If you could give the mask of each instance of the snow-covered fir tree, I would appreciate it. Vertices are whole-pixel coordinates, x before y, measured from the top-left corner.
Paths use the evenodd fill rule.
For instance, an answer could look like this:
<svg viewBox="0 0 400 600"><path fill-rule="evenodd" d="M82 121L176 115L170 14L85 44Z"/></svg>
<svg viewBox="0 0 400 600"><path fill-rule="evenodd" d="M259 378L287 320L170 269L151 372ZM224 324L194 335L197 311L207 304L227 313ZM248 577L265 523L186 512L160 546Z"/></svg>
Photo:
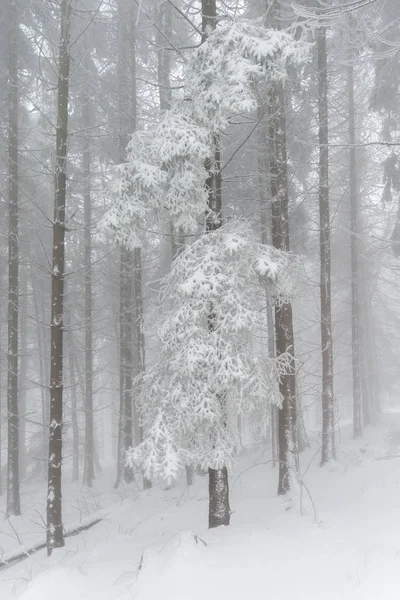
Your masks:
<svg viewBox="0 0 400 600"><path fill-rule="evenodd" d="M233 422L241 408L236 406L239 388L247 386L242 396L250 403L254 385L265 400L270 394L277 401L277 385L284 366L293 369L293 359L284 352L277 360L280 366L263 364L250 355L242 336L249 335L257 323L258 308L254 306L254 297L248 294L258 267L250 265L263 257L241 232L236 232L236 243L229 243L225 228L219 233L209 234L220 226L220 215L214 215L210 182L220 167L217 155L218 138L235 115L255 111L258 105L257 85L285 80L288 66L301 64L308 55L309 45L295 39L293 33L264 28L257 23L227 22L208 33L188 61L185 94L185 101L164 112L158 125L151 130L135 133L128 147L127 163L118 168L113 187L114 201L105 221L118 243L130 248L141 245L136 229L160 219L166 211L174 230L193 234L202 222L206 233L183 254L164 283L164 296L173 300L172 315L160 326L162 347L160 362L142 382L147 401L142 403L144 442L129 454L129 461L141 463L147 477L157 474L167 479L175 477L181 466L196 464L209 469L210 484L210 526L229 523L228 479L226 468L234 453L236 434ZM286 277L283 258L271 261L272 248L265 247L264 261L268 257L272 269L268 278L277 283L274 270L279 271L279 282ZM218 483L210 481L221 474L223 481L223 518L211 518L215 503L211 498L218 495ZM190 358L186 371L175 373L185 355ZM179 338L172 339L176 319L181 319ZM184 407L196 418L189 422L185 417ZM204 283L196 280L197 274L211 278ZM193 279L187 280L185 261ZM209 226L213 218L218 220L217 227ZM283 295L287 298L287 290L282 286ZM198 293L198 303L191 304Z"/></svg>
<svg viewBox="0 0 400 600"><path fill-rule="evenodd" d="M279 304L291 296L293 284L293 262L288 254L254 242L251 229L247 223L232 221L215 231L201 237L183 251L173 264L161 287L158 325L160 352L159 360L142 378L141 409L145 434L144 442L129 452L127 459L132 464L140 464L148 478L158 476L169 482L177 477L183 466L219 469L231 462L238 448L237 416L241 413L256 411L261 419L267 419L268 404L267 399L279 405L280 397L278 386L279 376L290 366L291 356L282 355L275 359L266 359L244 339L264 326L263 315L255 299L266 288Z"/></svg>

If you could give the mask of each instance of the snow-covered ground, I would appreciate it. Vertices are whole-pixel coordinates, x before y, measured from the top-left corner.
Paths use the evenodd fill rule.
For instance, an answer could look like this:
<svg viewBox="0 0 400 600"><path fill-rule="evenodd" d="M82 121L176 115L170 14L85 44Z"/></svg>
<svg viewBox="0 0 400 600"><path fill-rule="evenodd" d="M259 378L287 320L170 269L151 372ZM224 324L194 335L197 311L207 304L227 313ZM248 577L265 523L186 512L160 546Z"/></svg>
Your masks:
<svg viewBox="0 0 400 600"><path fill-rule="evenodd" d="M165 491L157 489L139 493L135 488L113 491L113 471L108 471L97 481L93 491L83 491L80 485L66 483L64 495L66 528L100 515L104 520L91 529L67 540L66 547L48 559L44 550L28 559L0 570L0 599L7 600L16 597L25 600L71 600L79 599L110 600L134 598L138 600L240 600L244 599L314 600L347 599L357 600L400 599L400 448L400 425L366 431L364 441L350 441L350 430L344 428L339 461L330 467L322 469L318 466L319 455L315 448L300 456L306 487L294 496L292 505L276 496L277 472L268 461L270 456L259 447L244 452L231 477L231 505L233 512L230 527L207 531L207 478L197 478L195 485L188 491L183 484ZM0 523L0 556L17 550L20 543L26 547L44 540L43 517L45 487L25 487L22 500L25 513L23 517ZM0 498L0 509L4 510L4 498Z"/></svg>

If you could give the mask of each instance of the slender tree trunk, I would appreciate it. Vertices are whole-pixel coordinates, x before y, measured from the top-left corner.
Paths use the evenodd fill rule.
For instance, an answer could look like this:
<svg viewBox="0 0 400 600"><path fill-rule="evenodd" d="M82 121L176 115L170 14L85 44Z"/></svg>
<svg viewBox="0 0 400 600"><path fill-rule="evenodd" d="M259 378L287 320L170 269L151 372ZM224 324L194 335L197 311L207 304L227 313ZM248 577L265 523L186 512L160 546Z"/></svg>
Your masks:
<svg viewBox="0 0 400 600"><path fill-rule="evenodd" d="M55 548L64 547L64 540L62 516L62 435L63 413L63 351L65 240L66 188L67 147L70 62L70 42L71 0L60 0L60 32L56 144L54 213L53 230L53 250L51 302L51 356L50 379L50 412L47 517L47 550L49 556Z"/></svg>
<svg viewBox="0 0 400 600"><path fill-rule="evenodd" d="M170 80L171 68L171 54L170 50L167 46L168 42L172 37L172 27L173 7L168 1L164 1L159 5L157 13L157 30L158 62L157 66L158 72L158 84L160 108L162 112L170 109L172 104L172 92ZM175 259L183 249L184 244L180 244L177 238L178 232L175 231L172 222L169 225L171 256L171 262ZM186 465L185 469L186 475L186 481L188 486L192 486L195 476L194 469L190 466Z"/></svg>
<svg viewBox="0 0 400 600"><path fill-rule="evenodd" d="M275 305L275 328L276 350L278 356L285 354L290 359L291 363L286 373L281 376L280 383L280 390L282 398L282 405L278 414L279 462L279 473L278 494L286 494L290 488L291 472L296 469L295 453L296 449L296 401L294 343L292 309L290 302L286 302L281 305ZM289 251L288 190L286 136L285 107L282 83L277 82L271 86L269 98L269 143L272 207L272 242L274 247L280 250Z"/></svg>
<svg viewBox="0 0 400 600"><path fill-rule="evenodd" d="M125 464L125 453L133 444L133 331L133 269L134 259L132 251L122 247L120 251L120 393L120 406L118 442L117 475L116 488L122 479L127 483L133 481L133 470ZM117 68L118 74L118 97L119 125L118 140L119 162L125 162L127 144L136 124L136 94L132 97L132 93L135 89L135 38L132 39L133 9L126 0L119 0L118 5L119 43Z"/></svg>
<svg viewBox="0 0 400 600"><path fill-rule="evenodd" d="M168 1L164 1L159 5L157 13L157 41L158 51L157 55L158 59L157 66L157 70L160 107L162 111L168 110L171 106L172 102L172 92L170 83L171 63L171 52L167 45L172 36L172 6Z"/></svg>
<svg viewBox="0 0 400 600"><path fill-rule="evenodd" d="M27 275L22 278L22 301L20 304L20 317L19 321L20 325L20 346L19 369L19 460L19 471L20 481L24 481L27 460L26 451L26 414L27 408L26 404L27 386L28 354L28 325L27 321L28 315L28 280Z"/></svg>
<svg viewBox="0 0 400 600"><path fill-rule="evenodd" d="M134 248L134 281L135 303L136 338L137 344L138 366L138 373L141 374L145 372L145 346L144 323L143 297L142 290L142 274L141 247ZM152 485L151 481L144 477L143 480L143 485L144 489L149 489ZM143 431L141 426L140 429L140 441L143 441ZM138 388L136 392L140 392Z"/></svg>
<svg viewBox="0 0 400 600"><path fill-rule="evenodd" d="M131 468L125 465L125 454L128 449L133 446L133 310L132 297L133 291L131 270L133 261L131 251L121 248L120 257L120 366L120 408L119 437L118 470L116 486L118 486L122 478L127 483L133 482L133 472Z"/></svg>
<svg viewBox="0 0 400 600"><path fill-rule="evenodd" d="M229 486L227 468L224 466L218 469L209 468L209 528L230 524ZM214 136L213 142L215 155L206 161L206 167L209 174L206 184L208 191L208 205L209 213L206 220L206 232L216 231L222 224L222 202L221 185L222 181L220 169L221 158L220 153L220 145L218 137ZM216 0L202 0L202 42L206 40L208 35L215 29L217 18L217 7ZM211 307L208 319L210 332L214 330L213 306ZM223 396L220 400L223 409L225 404Z"/></svg>
<svg viewBox="0 0 400 600"><path fill-rule="evenodd" d="M330 235L329 190L329 161L328 138L328 83L326 33L326 27L321 27L318 31L317 43L318 65L318 102L319 124L319 204L320 226L320 286L321 308L321 339L322 361L322 435L321 466L334 458L334 406L333 383L333 350L331 304L331 258Z"/></svg>
<svg viewBox="0 0 400 600"><path fill-rule="evenodd" d="M361 266L361 271L362 275L360 284L361 288L361 297L363 300L361 309L364 334L363 337L363 370L368 390L367 402L368 400L369 418L370 422L374 424L378 423L380 413L378 383L377 355L376 342L374 332L374 327L372 307L372 295L369 287L373 275L369 267L370 264L367 256L362 259Z"/></svg>
<svg viewBox="0 0 400 600"><path fill-rule="evenodd" d="M374 369L370 357L373 346L373 342L370 337L371 326L370 299L370 294L368 288L367 266L366 261L363 255L365 254L364 248L361 249L359 260L359 297L360 301L359 312L359 323L363 325L359 327L360 365L361 390L362 400L363 424L365 426L370 424L372 420L373 410L372 404ZM362 223L360 217L359 228L359 232L363 231Z"/></svg>
<svg viewBox="0 0 400 600"><path fill-rule="evenodd" d="M358 196L359 192L358 183L358 168L355 144L356 142L355 119L354 84L354 69L351 64L347 68L349 127L350 161L349 167L350 171L350 215L351 237L351 306L352 328L352 363L353 385L353 435L355 439L362 437L363 426L361 384L360 357L360 345L359 338L360 334L359 311L360 304L359 293L359 245L358 247L359 221Z"/></svg>
<svg viewBox="0 0 400 600"><path fill-rule="evenodd" d="M0 496L4 495L3 494L3 486L2 463L2 450L3 438L2 434L3 420L2 397L2 389L3 391L2 382L2 357L0 352ZM1 317L1 312L0 315L0 341L2 340Z"/></svg>
<svg viewBox="0 0 400 600"><path fill-rule="evenodd" d="M9 234L8 243L9 247L8 298L8 368L7 391L8 423L8 458L7 481L7 503L6 512L8 516L21 514L20 505L19 449L18 362L18 334L19 310L18 306L19 280L19 249L18 234L19 226L18 205L19 201L18 176L18 108L19 99L18 82L18 20L16 0L8 0L9 59L8 136L9 195Z"/></svg>
<svg viewBox="0 0 400 600"><path fill-rule="evenodd" d="M31 283L33 295L33 299L35 314L37 339L38 347L37 345L39 360L40 385L41 403L42 423L44 432L48 426L48 408L47 395L48 379L45 368L46 362L44 353L44 349L46 345L46 340L43 339L44 327L44 323L39 312L39 305L40 299L38 296L37 282L32 271L32 265L30 266L31 274ZM41 457L41 462L43 466L41 470L45 477L47 474L47 462L45 457L47 449L47 440L44 440L41 446L43 453Z"/></svg>
<svg viewBox="0 0 400 600"><path fill-rule="evenodd" d="M117 394L113 394L112 417L112 457L117 464L117 475L119 472L119 456L120 440L119 429L121 413L120 414L121 404L121 377L120 338L119 325L120 321L119 316L119 299L113 297L116 295L112 294L112 313L113 329L115 333L115 354L112 355L115 357L115 366L119 368L120 381L119 384L120 397L118 399ZM111 262L112 254L110 250L108 262L108 267L109 281L113 281L114 270L114 266ZM106 247L110 248L109 243Z"/></svg>
<svg viewBox="0 0 400 600"><path fill-rule="evenodd" d="M77 409L76 392L76 375L72 347L71 344L68 354L69 360L70 382L71 406L72 439L73 454L72 473L72 481L79 481L79 429Z"/></svg>
<svg viewBox="0 0 400 600"><path fill-rule="evenodd" d="M83 481L88 487L92 487L95 475L94 468L94 446L93 381L93 334L92 329L93 325L92 318L92 271L91 208L91 161L90 138L89 133L91 120L90 116L91 110L89 96L86 90L83 100L83 123L86 130L84 143L83 160L84 232L85 260L85 446L84 469Z"/></svg>
<svg viewBox="0 0 400 600"><path fill-rule="evenodd" d="M267 245L269 242L268 238L270 234L271 223L268 217L268 208L270 208L271 200L268 193L268 183L270 183L268 176L268 155L267 126L263 117L266 108L260 105L258 109L258 118L261 123L259 130L258 159L259 177L260 213L261 237L261 243ZM275 404L271 404L270 411L270 422L271 440L272 458L274 468L278 463L278 455L279 451L278 444L278 408ZM275 354L275 346L274 323L273 308L267 293L266 298L267 332L268 340L268 352L269 358L274 358Z"/></svg>

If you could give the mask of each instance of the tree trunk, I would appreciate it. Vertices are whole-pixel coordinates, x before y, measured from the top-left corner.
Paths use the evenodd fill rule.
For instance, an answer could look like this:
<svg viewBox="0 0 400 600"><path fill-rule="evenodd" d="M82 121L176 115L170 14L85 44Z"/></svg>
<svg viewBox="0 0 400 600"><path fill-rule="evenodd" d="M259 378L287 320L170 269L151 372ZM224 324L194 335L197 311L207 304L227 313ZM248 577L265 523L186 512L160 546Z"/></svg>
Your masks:
<svg viewBox="0 0 400 600"><path fill-rule="evenodd" d="M359 313L360 314L359 321L362 325L359 329L360 361L360 371L363 419L363 426L369 425L374 419L374 409L373 405L374 385L375 370L371 357L374 346L374 342L370 335L372 327L371 302L371 293L368 286L371 279L368 272L368 259L364 258L367 250L363 247L360 253L359 268L359 296L360 300ZM359 228L359 232L363 231L363 228L360 217Z"/></svg>
<svg viewBox="0 0 400 600"><path fill-rule="evenodd" d="M349 127L350 161L349 167L350 171L350 216L351 238L351 307L352 329L352 364L353 386L353 437L356 439L362 437L363 422L362 417L361 372L360 373L359 310L360 303L359 294L359 257L358 236L359 232L358 185L357 158L355 145L356 141L355 124L354 79L354 69L351 64L347 68Z"/></svg>
<svg viewBox="0 0 400 600"><path fill-rule="evenodd" d="M325 26L318 29L317 43L318 63L318 102L319 124L319 205L320 227L320 286L321 308L321 340L322 362L322 435L321 466L334 458L334 406L333 383L333 350L331 304L331 257L330 234L329 193L329 161L328 138L328 82L326 36Z"/></svg>
<svg viewBox="0 0 400 600"><path fill-rule="evenodd" d="M128 449L133 446L133 309L132 296L133 292L132 283L132 262L133 264L132 252L122 247L120 254L120 376L120 410L119 433L119 444L117 478L116 486L117 488L122 478L126 483L132 482L134 478L132 469L125 465L125 454Z"/></svg>
<svg viewBox="0 0 400 600"><path fill-rule="evenodd" d="M0 354L0 496L4 495L3 494L3 486L2 463L2 448L3 440L2 431L3 421L2 398L2 389L3 391L2 382L2 358ZM1 317L1 313L0 316L0 340L2 339L1 332L2 334L1 325L2 322Z"/></svg>
<svg viewBox="0 0 400 600"><path fill-rule="evenodd" d="M227 467L223 467L220 469L209 469L209 529L223 525L228 526L230 522L229 488Z"/></svg>
<svg viewBox="0 0 400 600"><path fill-rule="evenodd" d="M73 453L72 472L72 481L79 481L79 428L77 411L76 390L76 376L72 346L71 343L68 354L69 360L70 382L71 408L72 440Z"/></svg>
<svg viewBox="0 0 400 600"><path fill-rule="evenodd" d="M173 6L168 2L161 2L158 8L157 15L157 32L156 37L158 49L158 57L157 70L160 108L162 112L170 109L172 104L172 92L170 80L171 68L171 54L170 50L167 46L168 42L172 37L172 30ZM177 238L177 233L174 229L172 222L170 221L169 226L171 257L172 263L183 249L184 244L180 244ZM185 469L186 475L186 481L188 486L192 486L195 476L194 469L190 466L186 465Z"/></svg>
<svg viewBox="0 0 400 600"><path fill-rule="evenodd" d="M8 275L8 366L7 389L8 425L8 458L7 481L7 501L6 512L7 516L20 515L19 438L18 374L18 344L19 300L18 296L19 280L19 253L18 232L19 226L18 205L19 201L18 164L18 105L19 101L18 80L18 17L16 0L9 0L8 9L9 53L8 59L9 63L8 130L9 204L9 230L8 245L9 253L8 264L9 268Z"/></svg>
<svg viewBox="0 0 400 600"><path fill-rule="evenodd" d="M286 373L281 376L279 385L282 398L282 405L278 414L279 464L279 475L278 494L286 494L290 488L291 472L296 469L295 453L296 449L296 406L294 343L292 309L290 302L286 302L281 305L275 305L275 328L276 350L278 356L284 354L290 357L291 364ZM269 138L270 148L269 152L270 162L272 209L272 242L274 247L280 250L289 251L288 190L286 136L285 109L283 89L281 82L272 84L269 97Z"/></svg>
<svg viewBox="0 0 400 600"><path fill-rule="evenodd" d="M71 0L60 0L60 32L56 145L54 213L53 230L53 249L51 303L51 349L50 386L50 418L47 511L47 550L49 556L55 548L64 546L62 515L62 435L63 413L63 342L64 296L65 240L66 184L69 88L70 64L70 38Z"/></svg>
<svg viewBox="0 0 400 600"><path fill-rule="evenodd" d="M94 468L94 446L93 381L93 364L92 299L92 251L91 228L91 155L89 134L91 118L90 119L91 109L89 97L86 89L83 100L83 125L86 131L84 140L83 163L84 228L85 268L85 448L83 481L86 486L92 487L95 475Z"/></svg>
<svg viewBox="0 0 400 600"><path fill-rule="evenodd" d="M120 408L118 442L117 473L116 488L123 478L126 483L133 482L133 469L125 465L125 453L133 444L133 347L134 343L133 336L133 269L134 259L132 251L122 247L120 251ZM135 84L136 80L135 63L135 37L131 35L135 22L133 14L133 7L125 0L118 0L118 23L119 29L117 74L118 78L118 100L119 124L118 139L119 163L125 162L127 144L136 124L136 103Z"/></svg>
<svg viewBox="0 0 400 600"><path fill-rule="evenodd" d="M156 37L158 49L157 56L158 60L157 65L157 71L159 91L160 110L164 111L170 109L172 102L172 92L170 83L171 61L171 52L167 45L172 36L172 6L168 1L164 1L159 5L157 13L157 28Z"/></svg>
<svg viewBox="0 0 400 600"><path fill-rule="evenodd" d="M137 342L138 370L139 375L145 372L145 347L144 324L143 298L142 289L142 274L141 247L134 248L134 283L135 305L136 341ZM143 485L144 489L148 489L152 487L152 482L145 477L143 479ZM141 426L139 427L140 443L143 439L143 430ZM140 392L138 388L136 392Z"/></svg>
<svg viewBox="0 0 400 600"><path fill-rule="evenodd" d="M260 120L258 154L259 182L260 210L261 240L262 244L268 244L271 227L271 223L268 217L268 210L271 204L271 199L268 193L268 183L270 184L268 177L268 155L267 126L263 117L266 108L260 105L258 109L258 119ZM278 408L275 404L271 404L270 411L270 421L271 443L273 466L275 467L278 463L278 456L279 452L278 443ZM268 346L268 354L269 358L274 358L275 354L275 346L274 323L273 308L267 293L266 298L267 332Z"/></svg>
<svg viewBox="0 0 400 600"><path fill-rule="evenodd" d="M41 402L41 411L43 431L47 429L49 420L48 415L48 400L47 395L48 379L45 367L46 363L46 358L44 354L44 349L46 346L44 321L39 312L40 297L38 299L38 291L37 282L32 270L34 266L30 265L31 278L36 324L37 341L38 345L37 347L39 359L40 386ZM46 465L47 466L46 456L47 448L47 440L44 439L41 446L43 453L41 457L42 468L41 471L45 477L47 473ZM44 306L42 304L42 310L44 310Z"/></svg>
<svg viewBox="0 0 400 600"><path fill-rule="evenodd" d="M19 471L20 481L24 480L27 462L26 447L26 412L27 408L26 404L27 386L28 355L29 351L28 346L28 325L27 321L28 315L28 282L27 273L25 273L25 277L21 277L22 282L22 301L20 305L19 315L20 333L19 380L19 446Z"/></svg>
<svg viewBox="0 0 400 600"><path fill-rule="evenodd" d="M221 467L223 468L215 469L209 468L209 527L211 528L230 524L229 487L228 480L228 472L226 466ZM214 136L213 140L214 150L214 156L206 161L206 167L209 174L206 184L208 191L208 205L209 213L206 220L206 232L211 232L217 230L222 224L222 203L221 184L222 182L220 168L221 157L218 137ZM202 41L204 42L209 34L216 28L217 14L216 0L202 0ZM208 319L210 332L214 329L213 308L211 307ZM222 405L224 404L223 398L220 398Z"/></svg>

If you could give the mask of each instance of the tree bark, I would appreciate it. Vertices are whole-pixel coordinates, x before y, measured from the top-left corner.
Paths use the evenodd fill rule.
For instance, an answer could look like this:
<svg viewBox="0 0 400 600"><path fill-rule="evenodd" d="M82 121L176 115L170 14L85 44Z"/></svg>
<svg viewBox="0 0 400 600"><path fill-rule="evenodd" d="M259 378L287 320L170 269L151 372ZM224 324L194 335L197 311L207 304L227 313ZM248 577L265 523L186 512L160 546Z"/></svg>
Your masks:
<svg viewBox="0 0 400 600"><path fill-rule="evenodd" d="M230 515L229 494L228 473L226 465L218 469L209 468L209 528L217 527L222 525L226 526L230 524ZM221 159L218 136L214 136L213 142L214 148L214 156L206 161L206 167L209 174L206 183L208 191L208 207L209 211L206 221L206 232L211 232L217 230L222 224L222 203L221 184L222 182L220 168ZM202 0L202 43L206 40L208 35L215 29L217 20L217 9L216 0ZM208 319L210 332L214 329L213 307L211 307ZM224 399L220 397L220 402L224 405Z"/></svg>
<svg viewBox="0 0 400 600"><path fill-rule="evenodd" d="M135 305L136 340L137 344L137 356L138 372L140 376L145 370L145 347L144 324L143 296L142 291L142 274L141 247L134 248L134 283ZM151 481L145 477L143 479L143 485L144 489L148 489L152 487ZM143 429L141 426L138 428L140 437L139 441L143 441ZM138 388L136 392L140 392Z"/></svg>
<svg viewBox="0 0 400 600"><path fill-rule="evenodd" d="M19 223L18 206L19 202L18 161L18 105L19 101L18 60L18 17L16 0L9 0L8 9L9 53L8 57L9 65L8 126L9 208L8 261L9 270L8 275L8 365L7 388L8 433L7 503L6 510L7 516L21 515L20 500L19 450L18 361L19 289L19 244L18 239Z"/></svg>
<svg viewBox="0 0 400 600"><path fill-rule="evenodd" d="M172 102L172 92L170 83L171 61L171 53L170 49L166 47L172 35L172 5L167 1L162 1L158 8L157 15L157 30L156 37L158 49L157 56L157 72L159 91L160 110L164 111L170 109Z"/></svg>
<svg viewBox="0 0 400 600"><path fill-rule="evenodd" d="M227 468L225 466L220 469L209 469L209 529L223 525L228 526L230 522L229 488Z"/></svg>
<svg viewBox="0 0 400 600"><path fill-rule="evenodd" d="M72 481L79 481L79 460L80 456L79 447L79 428L77 412L76 389L76 377L73 352L72 349L72 345L71 343L68 354L69 360L70 384L71 406L72 441L73 460L72 463Z"/></svg>
<svg viewBox="0 0 400 600"><path fill-rule="evenodd" d="M359 338L360 334L359 311L360 304L359 291L359 247L358 236L359 232L358 183L358 168L355 144L356 142L355 119L354 84L354 69L352 65L348 65L347 70L349 129L350 159L349 163L350 175L350 216L351 238L351 307L352 329L352 364L353 386L353 437L356 439L362 437L363 427L361 384L360 353L360 342Z"/></svg>
<svg viewBox="0 0 400 600"><path fill-rule="evenodd" d="M320 227L320 287L321 309L321 340L322 362L322 433L321 466L333 459L335 451L334 446L334 406L333 383L333 351L331 301L331 256L330 233L329 188L329 161L328 138L328 80L326 34L326 28L322 27L318 29L317 43L318 65L318 104L319 126L319 205Z"/></svg>
<svg viewBox="0 0 400 600"><path fill-rule="evenodd" d="M270 208L271 200L268 193L268 183L270 184L268 176L268 157L267 126L263 117L266 108L260 105L258 109L258 119L260 120L258 154L259 182L260 210L261 240L262 244L268 244L271 233L271 223L268 217L268 208ZM272 459L274 468L278 463L279 446L278 439L278 408L275 404L271 404L270 409L270 423L271 441ZM275 343L274 324L273 307L267 293L266 298L267 332L268 346L268 354L269 358L275 358Z"/></svg>
<svg viewBox="0 0 400 600"><path fill-rule="evenodd" d="M122 478L126 483L132 482L134 478L132 469L125 465L125 454L128 449L133 446L133 306L132 299L133 289L132 274L133 252L122 247L120 253L120 409L119 432L119 444L117 478L116 486L117 488Z"/></svg>
<svg viewBox="0 0 400 600"><path fill-rule="evenodd" d="M70 44L71 0L60 0L60 32L57 115L55 172L54 218L53 225L53 255L51 279L51 356L50 379L50 414L48 480L47 511L47 551L49 556L55 548L64 546L62 514L62 437L63 415L63 351L65 239L66 188L69 88L70 66Z"/></svg>
<svg viewBox="0 0 400 600"><path fill-rule="evenodd" d="M282 405L278 414L279 464L279 473L278 494L286 494L290 488L291 472L296 469L295 453L296 449L296 402L294 344L292 309L291 302L286 302L281 305L275 305L275 328L276 350L277 356L286 355L290 361L290 368L281 376L279 385L282 398ZM269 97L269 144L272 208L272 242L274 247L280 250L289 251L289 214L286 137L285 104L282 84L278 82L271 85Z"/></svg>
<svg viewBox="0 0 400 600"><path fill-rule="evenodd" d="M49 420L48 413L47 391L49 378L47 376L46 361L46 357L44 354L44 349L46 346L45 331L44 320L40 314L39 310L39 306L41 299L39 296L37 282L33 272L33 265L30 266L31 278L31 282L36 323L37 343L38 356L42 358L39 361L40 384L41 402L41 411L43 430L47 429ZM47 463L46 459L47 445L47 440L44 439L41 447L43 452L41 459L42 468L41 471L45 477L47 474ZM42 310L44 310L44 306L42 304Z"/></svg>
<svg viewBox="0 0 400 600"><path fill-rule="evenodd" d="M20 481L23 481L26 474L27 459L26 450L26 412L27 408L26 404L27 384L28 356L29 352L28 345L28 325L27 321L28 315L28 278L26 272L24 276L19 278L22 282L22 300L19 307L20 343L18 395L19 397L19 473Z"/></svg>
<svg viewBox="0 0 400 600"><path fill-rule="evenodd" d="M3 440L2 431L3 419L2 396L2 360L0 355L0 496L4 495L3 494L3 485L2 462L2 448ZM2 331L1 328L1 313L0 316L0 341L2 337L1 334Z"/></svg>
<svg viewBox="0 0 400 600"><path fill-rule="evenodd" d="M94 428L93 397L93 354L92 289L92 250L91 227L92 214L91 201L91 156L89 131L91 122L91 109L88 91L85 90L83 101L83 124L85 131L83 158L83 185L84 207L84 233L85 277L85 448L83 481L86 486L92 487L95 475L94 462Z"/></svg>
<svg viewBox="0 0 400 600"><path fill-rule="evenodd" d="M133 373L134 369L133 360L133 310L133 269L134 259L132 250L121 247L120 254L120 407L118 443L117 474L116 488L122 479L127 483L134 481L133 470L125 464L125 453L133 444ZM117 74L118 78L118 102L119 124L118 139L119 163L125 162L126 154L126 149L130 134L134 131L136 123L136 94L131 92L135 89L136 74L135 69L135 38L132 39L133 9L125 0L118 0L118 23L119 29Z"/></svg>

